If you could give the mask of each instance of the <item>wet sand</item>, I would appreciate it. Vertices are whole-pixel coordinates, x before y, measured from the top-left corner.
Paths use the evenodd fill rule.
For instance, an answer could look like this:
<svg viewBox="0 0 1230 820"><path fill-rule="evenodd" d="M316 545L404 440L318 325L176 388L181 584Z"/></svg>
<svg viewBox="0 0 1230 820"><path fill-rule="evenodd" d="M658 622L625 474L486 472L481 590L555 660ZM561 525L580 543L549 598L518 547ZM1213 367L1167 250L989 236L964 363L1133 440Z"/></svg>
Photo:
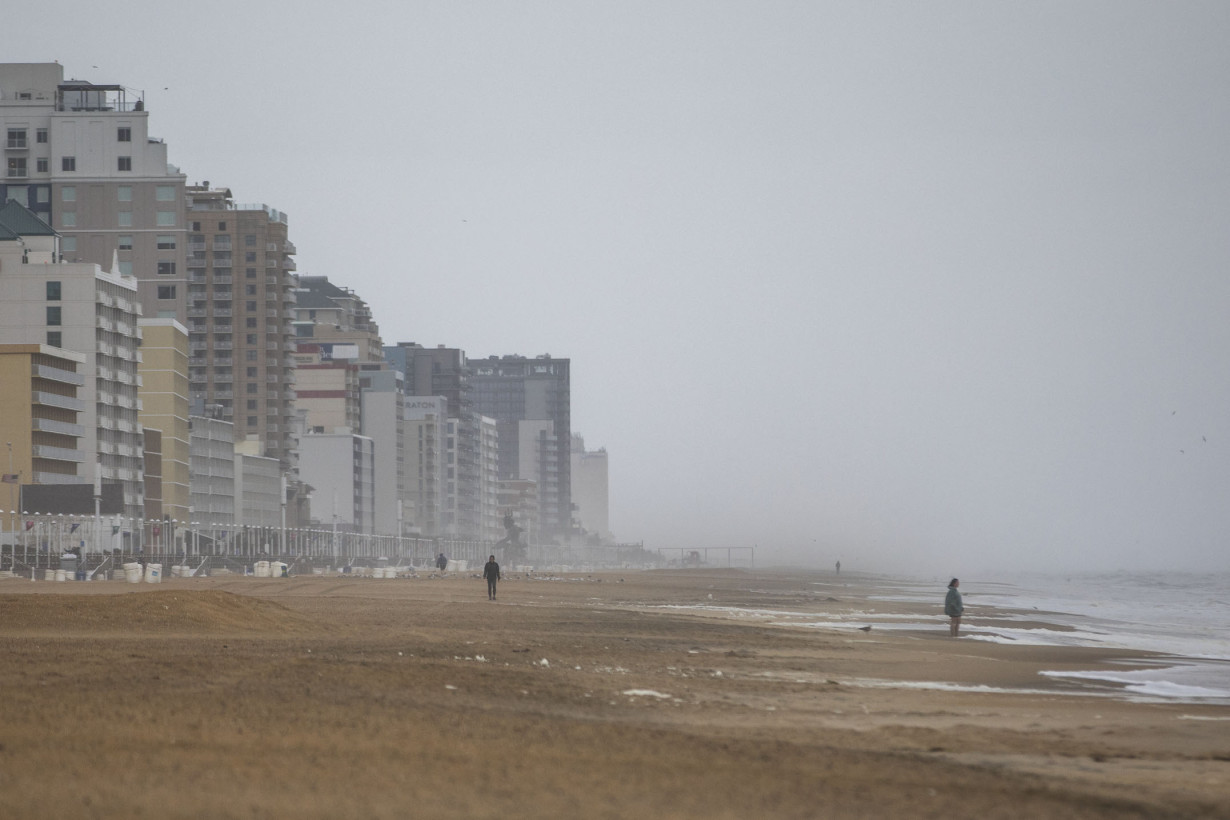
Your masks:
<svg viewBox="0 0 1230 820"><path fill-rule="evenodd" d="M467 818L1036 817L1059 818L1230 817L1230 707L1133 701L1088 695L1072 683L1040 676L1038 670L1095 669L1126 654L1068 647L1023 647L949 638L936 601L934 630L905 633L786 627L724 611L667 608L692 604L815 612L864 611L878 579L842 576L841 586L822 587L799 573L696 570L608 573L541 579L508 577L491 603L480 578L356 579L344 577L167 579L164 584L0 582L0 816L7 818L340 818ZM991 688L980 692L911 688L910 681Z"/></svg>

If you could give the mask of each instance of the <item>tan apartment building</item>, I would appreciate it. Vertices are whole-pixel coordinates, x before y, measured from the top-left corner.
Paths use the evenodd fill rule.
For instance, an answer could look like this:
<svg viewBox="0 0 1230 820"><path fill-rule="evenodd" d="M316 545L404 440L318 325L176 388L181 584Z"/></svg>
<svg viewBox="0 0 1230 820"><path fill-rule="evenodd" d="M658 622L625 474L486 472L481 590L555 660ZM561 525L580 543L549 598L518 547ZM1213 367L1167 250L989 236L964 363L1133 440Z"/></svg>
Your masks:
<svg viewBox="0 0 1230 820"><path fill-rule="evenodd" d="M142 380L137 392L143 406L139 416L143 428L159 431L161 454L159 496L162 510L155 515L149 510L150 477L146 477L147 517L168 517L183 522L190 521L190 444L188 378L188 331L178 321L168 318L141 319L138 324L143 333L142 360L137 370ZM151 437L146 433L147 450Z"/></svg>
<svg viewBox="0 0 1230 820"><path fill-rule="evenodd" d="M278 459L285 471L295 470L293 325L295 300L293 273L295 248L289 239L287 214L267 206L236 204L228 188L211 189L208 183L187 187L188 251L188 321L190 352L190 395L197 404L221 407L221 418L233 423L236 441L259 437L262 455Z"/></svg>
<svg viewBox="0 0 1230 820"><path fill-rule="evenodd" d="M5 489L0 501L6 511L18 510L20 484L48 484L87 483L81 467L92 455L83 445L86 429L81 418L87 407L79 395L87 380L83 372L87 355L36 343L0 345L0 441L6 448L0 452L0 471L11 478L2 484Z"/></svg>

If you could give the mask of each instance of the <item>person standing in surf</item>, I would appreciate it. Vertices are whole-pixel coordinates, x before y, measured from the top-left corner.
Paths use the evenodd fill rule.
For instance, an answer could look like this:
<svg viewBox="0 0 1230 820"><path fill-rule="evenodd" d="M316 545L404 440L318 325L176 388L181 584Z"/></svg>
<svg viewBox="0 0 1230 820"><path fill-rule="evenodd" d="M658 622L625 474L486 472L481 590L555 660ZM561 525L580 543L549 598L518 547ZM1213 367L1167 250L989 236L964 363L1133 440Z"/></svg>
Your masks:
<svg viewBox="0 0 1230 820"><path fill-rule="evenodd" d="M958 589L960 581L954 577L950 582L945 601L945 614L950 617L950 637L957 637L964 608L961 594Z"/></svg>

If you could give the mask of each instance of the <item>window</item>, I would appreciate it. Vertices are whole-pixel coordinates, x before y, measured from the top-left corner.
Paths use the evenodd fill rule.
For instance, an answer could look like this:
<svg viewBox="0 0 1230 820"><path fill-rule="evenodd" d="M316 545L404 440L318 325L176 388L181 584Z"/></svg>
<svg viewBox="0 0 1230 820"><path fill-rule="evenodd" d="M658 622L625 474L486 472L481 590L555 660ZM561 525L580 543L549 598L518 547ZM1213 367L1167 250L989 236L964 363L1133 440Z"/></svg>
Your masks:
<svg viewBox="0 0 1230 820"><path fill-rule="evenodd" d="M47 331L47 345L54 347L62 347L62 331Z"/></svg>
<svg viewBox="0 0 1230 820"><path fill-rule="evenodd" d="M256 263L256 252L250 252L245 252L245 262L250 263Z"/></svg>
<svg viewBox="0 0 1230 820"><path fill-rule="evenodd" d="M247 317L245 320L245 324L246 328L253 329L257 328L257 317Z"/></svg>
<svg viewBox="0 0 1230 820"><path fill-rule="evenodd" d="M196 221L191 223L191 230L194 232L201 232L201 223Z"/></svg>
<svg viewBox="0 0 1230 820"><path fill-rule="evenodd" d="M46 281L46 299L49 301L60 301L62 297L61 281Z"/></svg>
<svg viewBox="0 0 1230 820"><path fill-rule="evenodd" d="M132 250L133 244L133 240L132 235L118 235L117 240L118 250Z"/></svg>
<svg viewBox="0 0 1230 820"><path fill-rule="evenodd" d="M258 410L258 400L254 399L248 399L246 403L247 410Z"/></svg>
<svg viewBox="0 0 1230 820"><path fill-rule="evenodd" d="M252 300L245 301L245 310L249 312L257 312L257 305L256 301Z"/></svg>
<svg viewBox="0 0 1230 820"><path fill-rule="evenodd" d="M249 394L254 394L258 392L258 384L254 383L246 383L246 392Z"/></svg>
<svg viewBox="0 0 1230 820"><path fill-rule="evenodd" d="M227 224L224 220L218 223L218 231L227 231Z"/></svg>
<svg viewBox="0 0 1230 820"><path fill-rule="evenodd" d="M121 126L117 128L117 142L132 142L132 136L131 127Z"/></svg>
<svg viewBox="0 0 1230 820"><path fill-rule="evenodd" d="M117 200L123 202L132 202L132 186L117 186Z"/></svg>
<svg viewBox="0 0 1230 820"><path fill-rule="evenodd" d="M132 212L128 211L121 211L117 213L118 225L120 227L132 227Z"/></svg>
<svg viewBox="0 0 1230 820"><path fill-rule="evenodd" d="M7 161L7 176L10 178L25 178L27 175L27 160L23 157L9 157Z"/></svg>
<svg viewBox="0 0 1230 820"><path fill-rule="evenodd" d="M45 324L49 326L58 326L62 324L62 308L59 306L46 306L46 320Z"/></svg>
<svg viewBox="0 0 1230 820"><path fill-rule="evenodd" d="M156 214L156 225L162 227L173 227L176 223L176 214L172 211L158 211Z"/></svg>
<svg viewBox="0 0 1230 820"><path fill-rule="evenodd" d="M6 197L10 200L15 200L27 208L29 205L29 190L28 186L20 185L11 185L7 187Z"/></svg>
<svg viewBox="0 0 1230 820"><path fill-rule="evenodd" d="M69 172L76 172L76 163L75 156L62 156L62 171Z"/></svg>
<svg viewBox="0 0 1230 820"><path fill-rule="evenodd" d="M256 427L258 422L256 416L247 416L247 425L250 427Z"/></svg>
<svg viewBox="0 0 1230 820"><path fill-rule="evenodd" d="M60 245L61 253L75 253L77 250L77 237L73 236L66 236L61 238Z"/></svg>
<svg viewBox="0 0 1230 820"><path fill-rule="evenodd" d="M257 357L258 351L254 350L246 350L245 353L245 361L256 361Z"/></svg>
<svg viewBox="0 0 1230 820"><path fill-rule="evenodd" d="M250 284L245 286L245 294L253 296L256 295L256 285Z"/></svg>
<svg viewBox="0 0 1230 820"><path fill-rule="evenodd" d="M256 272L255 268L245 268L245 278L256 278Z"/></svg>
<svg viewBox="0 0 1230 820"><path fill-rule="evenodd" d="M36 171L40 173L45 173L49 172L49 163L48 159L44 157L36 158Z"/></svg>
<svg viewBox="0 0 1230 820"><path fill-rule="evenodd" d="M36 143L45 144L48 142L48 128L38 128L36 131Z"/></svg>
<svg viewBox="0 0 1230 820"><path fill-rule="evenodd" d="M75 186L64 186L61 190L62 195L61 198L64 202L76 202L76 190Z"/></svg>
<svg viewBox="0 0 1230 820"><path fill-rule="evenodd" d="M131 156L119 156L117 159L117 170L122 172L131 171L132 169L132 163Z"/></svg>
<svg viewBox="0 0 1230 820"><path fill-rule="evenodd" d="M51 198L51 191L50 186L43 185L41 186L36 186L36 201L39 203L49 203Z"/></svg>
<svg viewBox="0 0 1230 820"><path fill-rule="evenodd" d="M170 250L176 248L176 237L173 235L157 235L157 249L162 250Z"/></svg>
<svg viewBox="0 0 1230 820"><path fill-rule="evenodd" d="M75 212L69 211L64 211L61 216L61 223L63 227L76 227L76 216Z"/></svg>
<svg viewBox="0 0 1230 820"><path fill-rule="evenodd" d="M157 298L160 300L176 299L176 285L160 285L157 289Z"/></svg>
<svg viewBox="0 0 1230 820"><path fill-rule="evenodd" d="M160 185L156 187L156 200L162 202L172 202L176 201L175 186L165 185Z"/></svg>
<svg viewBox="0 0 1230 820"><path fill-rule="evenodd" d="M24 128L9 128L7 132L7 148L12 149L27 148L27 130Z"/></svg>
<svg viewBox="0 0 1230 820"><path fill-rule="evenodd" d="M173 261L159 261L157 264L157 273L160 275L174 275L176 270L176 263Z"/></svg>
<svg viewBox="0 0 1230 820"><path fill-rule="evenodd" d="M248 345L254 345L258 343L257 338L257 334L246 334L245 338Z"/></svg>
<svg viewBox="0 0 1230 820"><path fill-rule="evenodd" d="M133 263L130 261L119 261L119 268L122 275L129 276L133 276Z"/></svg>
<svg viewBox="0 0 1230 820"><path fill-rule="evenodd" d="M258 367L246 367L246 377L251 378L257 378Z"/></svg>
<svg viewBox="0 0 1230 820"><path fill-rule="evenodd" d="M257 236L252 234L245 234L244 238L244 242L245 246L250 247L255 247L257 243Z"/></svg>

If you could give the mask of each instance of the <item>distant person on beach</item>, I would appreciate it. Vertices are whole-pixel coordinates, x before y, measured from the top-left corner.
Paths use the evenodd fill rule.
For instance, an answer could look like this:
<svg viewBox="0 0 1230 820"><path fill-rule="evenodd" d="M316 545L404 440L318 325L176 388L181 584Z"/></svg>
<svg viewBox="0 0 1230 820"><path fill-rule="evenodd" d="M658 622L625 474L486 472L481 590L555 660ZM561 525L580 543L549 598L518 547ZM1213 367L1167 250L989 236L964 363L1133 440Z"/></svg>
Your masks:
<svg viewBox="0 0 1230 820"><path fill-rule="evenodd" d="M840 574L841 567L841 563L839 559L836 563L836 574Z"/></svg>
<svg viewBox="0 0 1230 820"><path fill-rule="evenodd" d="M443 571L447 568L448 560L443 552L442 552L437 555L436 564L437 568L441 571Z"/></svg>
<svg viewBox="0 0 1230 820"><path fill-rule="evenodd" d="M962 597L959 591L959 581L956 577L950 581L945 601L945 614L950 617L950 636L957 637L963 612L963 604Z"/></svg>
<svg viewBox="0 0 1230 820"><path fill-rule="evenodd" d="M496 600L496 592L497 582L500 578L500 569L499 565L496 561L494 555L490 555L489 560L484 567L483 576L487 581L489 600Z"/></svg>

